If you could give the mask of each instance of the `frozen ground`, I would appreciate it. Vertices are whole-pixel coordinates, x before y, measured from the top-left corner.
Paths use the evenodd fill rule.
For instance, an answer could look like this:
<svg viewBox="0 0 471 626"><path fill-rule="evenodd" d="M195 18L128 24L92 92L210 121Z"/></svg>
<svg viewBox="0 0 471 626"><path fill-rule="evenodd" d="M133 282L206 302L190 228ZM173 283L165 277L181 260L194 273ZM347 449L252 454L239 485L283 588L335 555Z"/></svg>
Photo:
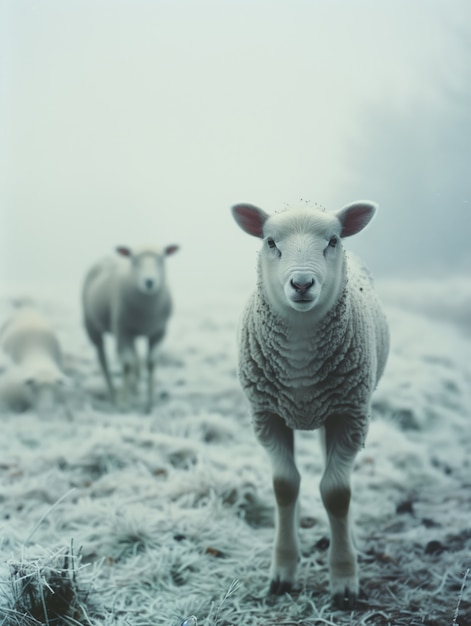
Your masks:
<svg viewBox="0 0 471 626"><path fill-rule="evenodd" d="M1 415L0 466L0 624L38 624L20 615L15 600L21 592L26 600L36 580L40 602L50 602L62 615L69 610L68 624L224 626L345 624L454 626L471 625L471 579L464 576L471 563L471 281L456 278L453 283L401 282L380 284L391 325L392 350L386 374L375 395L372 422L366 447L357 460L354 476L354 506L362 588L359 609L349 614L331 610L327 585L327 523L317 488L322 468L316 433L297 433L297 456L302 475L300 530L302 557L296 589L291 595L274 600L266 596L273 529L273 502L268 461L253 437L246 404L237 382L235 332L245 293L225 294L209 302L202 297L185 303L178 301L157 371L159 398L151 416L142 413L143 397L130 412L116 412L107 401L94 354L82 330L77 302L45 290L34 293L33 300L53 320L66 354L67 369L75 384L73 420L66 420L60 410L40 420L33 412L16 414L4 408ZM54 605L61 592L53 580L66 578L75 569L75 604L69 596ZM22 294L7 292L0 299L0 321L4 320ZM67 551L75 556L64 563ZM56 623L50 608L49 623Z"/></svg>

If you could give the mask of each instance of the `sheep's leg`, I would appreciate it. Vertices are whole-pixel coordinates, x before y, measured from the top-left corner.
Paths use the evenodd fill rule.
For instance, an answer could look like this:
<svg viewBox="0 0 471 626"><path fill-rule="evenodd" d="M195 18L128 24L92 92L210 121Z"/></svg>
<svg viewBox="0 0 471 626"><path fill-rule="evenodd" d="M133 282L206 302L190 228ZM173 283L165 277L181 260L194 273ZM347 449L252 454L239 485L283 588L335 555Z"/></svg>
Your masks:
<svg viewBox="0 0 471 626"><path fill-rule="evenodd" d="M154 373L156 362L156 349L163 336L163 333L159 333L149 337L148 342L147 367L147 399L146 410L149 414L153 407L155 392L155 380Z"/></svg>
<svg viewBox="0 0 471 626"><path fill-rule="evenodd" d="M331 542L329 554L329 560L331 591L334 602L339 608L349 609L354 607L359 591L356 554L353 542L349 509L350 505L351 492L350 479L355 457L360 447L358 433L350 428L351 420L338 418L329 421L324 427L322 441L325 457L325 469L320 485L321 496L329 518L331 533Z"/></svg>
<svg viewBox="0 0 471 626"><path fill-rule="evenodd" d="M130 339L120 337L117 342L118 355L122 366L123 378L121 394L123 404L128 407L129 405L131 397L137 393L138 383L138 358L133 339Z"/></svg>
<svg viewBox="0 0 471 626"><path fill-rule="evenodd" d="M85 327L90 339L95 346L100 367L105 380L108 391L112 402L115 402L115 391L109 371L104 345L103 336L85 316L84 324L85 322Z"/></svg>
<svg viewBox="0 0 471 626"><path fill-rule="evenodd" d="M293 431L285 425L284 421L277 415L255 416L254 422L257 438L267 451L271 460L273 473L273 483L276 502L276 531L272 561L271 574L270 592L279 595L290 590L294 581L299 555L297 531L297 503L300 481L300 475L296 467L294 459L294 440Z"/></svg>
<svg viewBox="0 0 471 626"><path fill-rule="evenodd" d="M104 345L103 338L99 336L99 339L95 342L99 363L109 392L110 398L113 403L115 402L115 391L109 371Z"/></svg>

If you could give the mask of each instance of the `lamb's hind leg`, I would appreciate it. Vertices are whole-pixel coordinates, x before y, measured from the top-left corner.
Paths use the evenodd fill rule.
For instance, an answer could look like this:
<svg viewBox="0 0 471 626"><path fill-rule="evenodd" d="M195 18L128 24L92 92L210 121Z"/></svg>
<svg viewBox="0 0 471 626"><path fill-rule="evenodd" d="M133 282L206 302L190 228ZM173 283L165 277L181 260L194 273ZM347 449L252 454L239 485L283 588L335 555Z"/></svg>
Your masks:
<svg viewBox="0 0 471 626"><path fill-rule="evenodd" d="M324 428L323 444L325 455L325 469L320 485L321 494L329 519L331 531L331 544L329 554L329 559L331 590L334 602L339 608L349 609L354 607L359 591L356 554L353 542L350 515L350 504L351 492L350 479L355 457L361 445L361 439L358 432L351 429L349 418L336 418L329 421Z"/></svg>
<svg viewBox="0 0 471 626"><path fill-rule="evenodd" d="M254 422L256 434L260 442L268 452L272 465L273 473L273 483L276 501L276 531L272 561L271 574L270 592L278 595L290 590L294 582L299 554L297 531L297 503L300 481L300 476L294 461L294 444L293 431L287 427L281 418L275 415L255 416Z"/></svg>

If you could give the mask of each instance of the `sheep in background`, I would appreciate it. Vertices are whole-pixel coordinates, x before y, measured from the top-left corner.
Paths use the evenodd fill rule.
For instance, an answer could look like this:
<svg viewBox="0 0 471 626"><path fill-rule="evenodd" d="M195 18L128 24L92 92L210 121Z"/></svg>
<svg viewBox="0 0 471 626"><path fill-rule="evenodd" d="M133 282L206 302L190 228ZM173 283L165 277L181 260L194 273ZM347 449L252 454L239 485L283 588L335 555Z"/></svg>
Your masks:
<svg viewBox="0 0 471 626"><path fill-rule="evenodd" d="M131 394L136 394L139 376L138 357L134 340L139 336L147 337L148 343L147 366L148 375L147 398L147 410L151 411L154 394L155 349L164 336L172 308L171 294L167 285L165 271L165 258L178 250L178 246L170 245L162 250L154 248L143 248L135 250L122 246L115 248L120 256L103 260L94 265L87 274L84 282L82 296L84 323L89 337L96 349L100 365L112 400L116 401L116 392L109 372L104 345L104 333L110 333L115 337L118 356L122 364L123 374L122 398L125 405L129 403Z"/></svg>
<svg viewBox="0 0 471 626"><path fill-rule="evenodd" d="M18 310L4 325L0 333L0 344L4 353L8 356L14 368L7 372L6 378L2 382L1 396L5 403L13 408L20 409L33 408L42 415L51 410L58 404L62 404L69 415L66 399L67 379L62 370L62 354L60 344L49 323L38 311L30 307L25 307Z"/></svg>
<svg viewBox="0 0 471 626"><path fill-rule="evenodd" d="M281 594L290 589L294 581L299 553L296 523L300 476L294 461L294 430L320 429L325 466L320 485L321 496L329 518L331 533L329 560L331 591L335 604L344 609L354 607L359 590L356 556L352 539L349 509L351 493L350 480L356 454L362 448L367 434L371 395L385 367L389 344L388 328L373 289L371 278L359 261L344 252L341 240L362 230L374 215L376 206L367 202L356 202L332 214L310 207L287 210L271 216L255 206L244 204L234 206L232 210L236 223L248 234L263 239L258 262L258 286L244 312L240 329L239 362L239 378L251 406L256 437L268 452L272 465L277 511L276 532L271 572L271 593Z"/></svg>

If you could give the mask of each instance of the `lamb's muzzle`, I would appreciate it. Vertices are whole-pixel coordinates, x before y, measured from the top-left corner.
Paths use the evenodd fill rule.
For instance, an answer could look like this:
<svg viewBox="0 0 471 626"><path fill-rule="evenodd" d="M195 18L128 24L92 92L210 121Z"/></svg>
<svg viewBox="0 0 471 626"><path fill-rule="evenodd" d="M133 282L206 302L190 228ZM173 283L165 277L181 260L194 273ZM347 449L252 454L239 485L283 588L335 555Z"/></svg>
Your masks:
<svg viewBox="0 0 471 626"><path fill-rule="evenodd" d="M304 278L303 276L299 277L300 276L296 276L290 279L290 283L293 289L303 297L309 289L313 286L315 282L314 278L308 279Z"/></svg>
<svg viewBox="0 0 471 626"><path fill-rule="evenodd" d="M289 281L289 285L285 285L285 292L288 300L296 310L307 311L314 305L318 295L317 291L315 278L309 275L295 272Z"/></svg>

